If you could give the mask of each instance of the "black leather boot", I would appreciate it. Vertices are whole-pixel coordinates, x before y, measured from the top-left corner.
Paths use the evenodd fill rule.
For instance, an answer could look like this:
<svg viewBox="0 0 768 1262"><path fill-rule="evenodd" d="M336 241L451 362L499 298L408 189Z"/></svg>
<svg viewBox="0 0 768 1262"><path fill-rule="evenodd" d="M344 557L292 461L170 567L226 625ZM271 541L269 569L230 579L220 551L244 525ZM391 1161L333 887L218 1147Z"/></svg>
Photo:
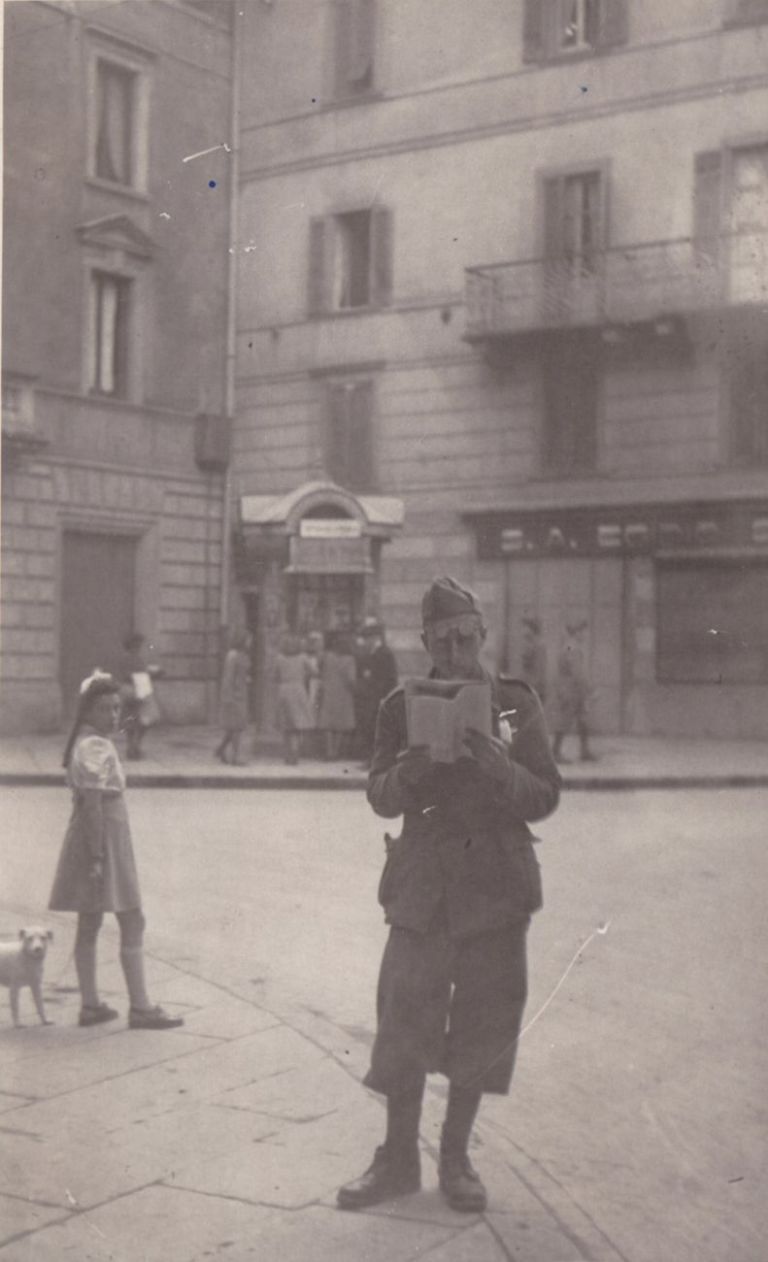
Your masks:
<svg viewBox="0 0 768 1262"><path fill-rule="evenodd" d="M385 1144L376 1149L372 1164L358 1179L342 1187L337 1194L337 1206L344 1210L359 1210L420 1190L421 1185L420 1158L418 1149L407 1155L389 1152Z"/></svg>
<svg viewBox="0 0 768 1262"><path fill-rule="evenodd" d="M450 1207L459 1212L480 1213L484 1211L487 1205L487 1193L482 1181L471 1163L467 1154L441 1150L439 1162L439 1186Z"/></svg>
<svg viewBox="0 0 768 1262"><path fill-rule="evenodd" d="M462 1087L452 1082L450 1087L445 1120L442 1133L438 1171L440 1189L451 1207L460 1212L481 1212L486 1208L487 1200L486 1191L467 1154L472 1127L481 1101L481 1092L477 1089Z"/></svg>

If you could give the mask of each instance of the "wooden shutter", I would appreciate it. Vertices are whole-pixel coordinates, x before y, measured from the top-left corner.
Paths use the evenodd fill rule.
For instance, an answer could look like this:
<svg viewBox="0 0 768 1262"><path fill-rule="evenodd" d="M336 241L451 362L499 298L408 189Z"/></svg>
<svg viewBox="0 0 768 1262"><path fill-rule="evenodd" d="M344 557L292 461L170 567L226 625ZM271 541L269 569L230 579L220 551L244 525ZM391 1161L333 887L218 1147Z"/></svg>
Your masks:
<svg viewBox="0 0 768 1262"><path fill-rule="evenodd" d="M373 451L372 383L368 381L356 382L349 394L348 408L349 422L349 445L348 470L349 488L358 491L364 491L374 489Z"/></svg>
<svg viewBox="0 0 768 1262"><path fill-rule="evenodd" d="M732 322L729 333L726 365L731 456L738 461L752 461L764 464L768 458L768 337L759 313L745 310Z"/></svg>
<svg viewBox="0 0 768 1262"><path fill-rule="evenodd" d="M341 96L360 94L369 91L373 85L376 14L375 0L335 0L335 67L336 89Z"/></svg>
<svg viewBox="0 0 768 1262"><path fill-rule="evenodd" d="M697 252L715 257L718 252L719 237L721 228L721 211L723 158L720 150L696 154L694 158L693 239Z"/></svg>
<svg viewBox="0 0 768 1262"><path fill-rule="evenodd" d="M564 228L563 177L557 176L543 180L543 253L545 258L550 260L561 258L564 252Z"/></svg>
<svg viewBox="0 0 768 1262"><path fill-rule="evenodd" d="M525 62L541 61L547 56L547 29L552 0L525 0L523 19L523 58Z"/></svg>
<svg viewBox="0 0 768 1262"><path fill-rule="evenodd" d="M331 480L341 485L346 485L348 478L348 466L347 461L349 449L350 391L346 383L334 382L327 386L327 406L325 448L325 468Z"/></svg>
<svg viewBox="0 0 768 1262"><path fill-rule="evenodd" d="M327 310L329 278L326 258L331 229L331 225L326 217L314 217L310 219L309 234L308 289L308 310L310 315L317 315Z"/></svg>
<svg viewBox="0 0 768 1262"><path fill-rule="evenodd" d="M371 270L370 275L370 303L375 306L388 306L392 299L393 269L393 219L392 212L388 207L376 206L371 210L370 231Z"/></svg>
<svg viewBox="0 0 768 1262"><path fill-rule="evenodd" d="M599 48L607 48L621 45L627 42L628 36L628 11L627 0L599 0L598 23L596 34L595 46Z"/></svg>
<svg viewBox="0 0 768 1262"><path fill-rule="evenodd" d="M725 27L742 25L757 24L768 22L768 0L730 0L729 11L723 21Z"/></svg>
<svg viewBox="0 0 768 1262"><path fill-rule="evenodd" d="M351 490L366 491L374 487L372 410L373 390L371 381L329 382L327 400L326 455L326 470L333 481Z"/></svg>

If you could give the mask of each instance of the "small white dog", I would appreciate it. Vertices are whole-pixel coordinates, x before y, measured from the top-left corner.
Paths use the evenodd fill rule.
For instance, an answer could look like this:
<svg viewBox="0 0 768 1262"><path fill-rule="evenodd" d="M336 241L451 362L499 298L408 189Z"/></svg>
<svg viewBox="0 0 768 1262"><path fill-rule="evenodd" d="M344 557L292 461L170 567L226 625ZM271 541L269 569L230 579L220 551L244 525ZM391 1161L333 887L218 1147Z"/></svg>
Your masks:
<svg viewBox="0 0 768 1262"><path fill-rule="evenodd" d="M54 1024L45 1017L42 993L42 985L44 962L49 943L53 937L52 931L36 926L20 929L18 942L0 942L0 984L9 987L11 1012L14 1026L19 1027L19 992L25 985L31 989L39 1020L44 1024Z"/></svg>

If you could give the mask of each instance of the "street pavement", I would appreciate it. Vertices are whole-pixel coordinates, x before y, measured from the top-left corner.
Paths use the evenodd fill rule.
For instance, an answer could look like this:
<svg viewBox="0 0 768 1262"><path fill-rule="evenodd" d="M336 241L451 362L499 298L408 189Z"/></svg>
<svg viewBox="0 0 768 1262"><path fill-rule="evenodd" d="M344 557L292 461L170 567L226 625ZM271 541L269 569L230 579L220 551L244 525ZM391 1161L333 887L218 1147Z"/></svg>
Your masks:
<svg viewBox="0 0 768 1262"><path fill-rule="evenodd" d="M426 1256L447 1262L763 1262L768 1223L760 1192L766 1153L759 1139L765 1094L764 940L759 939L766 865L761 837L767 795L753 789L679 794L576 794L542 827L547 906L532 928L532 986L524 1048L511 1097L484 1102L473 1153L489 1189L489 1210L482 1216L454 1214L436 1191L435 1156L445 1098L440 1079L431 1080L422 1125L424 1190L359 1215L335 1210L335 1189L364 1168L383 1127L382 1101L361 1089L372 1033L373 968L385 936L375 904L381 830L360 794L274 792L222 794L137 789L129 798L149 919L148 973L152 997L186 1019L181 1031L130 1032L123 1022L81 1031L71 958L72 917L42 913L30 891L47 888L67 811L64 792L26 785L3 788L1 932L41 919L56 931L45 979L51 1027L35 1024L28 992L21 994L25 1029L13 1030L0 1009L0 1262L199 1262L204 1258L409 1262ZM125 1013L116 931L109 917L100 948L102 994Z"/></svg>
<svg viewBox="0 0 768 1262"><path fill-rule="evenodd" d="M566 788L585 790L632 788L768 786L768 741L729 741L706 738L598 736L593 740L596 762L577 761L575 737L566 738L565 751L570 760L562 769ZM223 766L213 755L221 733L211 726L171 726L163 724L147 733L142 761L126 764L130 784L137 787L324 788L363 788L368 774L357 761L328 762L305 758L296 767L287 765L275 754L274 745L251 750L244 767ZM0 737L0 785L23 784L52 785L62 782L61 756L63 739L61 732L14 737Z"/></svg>

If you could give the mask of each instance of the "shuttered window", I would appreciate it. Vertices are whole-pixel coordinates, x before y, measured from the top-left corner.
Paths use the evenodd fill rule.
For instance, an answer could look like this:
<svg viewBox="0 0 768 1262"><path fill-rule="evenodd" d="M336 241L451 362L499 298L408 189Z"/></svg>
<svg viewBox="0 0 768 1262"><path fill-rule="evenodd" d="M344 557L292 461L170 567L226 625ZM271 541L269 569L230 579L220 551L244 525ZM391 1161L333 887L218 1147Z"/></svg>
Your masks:
<svg viewBox="0 0 768 1262"><path fill-rule="evenodd" d="M741 464L768 464L768 330L760 309L752 312L746 309L732 314L726 338L724 370L730 452L733 462Z"/></svg>
<svg viewBox="0 0 768 1262"><path fill-rule="evenodd" d="M525 0L523 20L523 54L526 61L536 61L583 52L606 50L626 43L628 36L628 0Z"/></svg>
<svg viewBox="0 0 768 1262"><path fill-rule="evenodd" d="M696 253L702 261L717 259L722 215L722 153L718 150L695 154L694 161L693 235Z"/></svg>
<svg viewBox="0 0 768 1262"><path fill-rule="evenodd" d="M95 270L91 275L90 299L89 388L90 392L124 398L128 390L128 371L131 279Z"/></svg>
<svg viewBox="0 0 768 1262"><path fill-rule="evenodd" d="M387 306L391 300L392 282L392 214L387 207L368 209L315 218L310 223L308 287L308 306L311 315L354 309Z"/></svg>
<svg viewBox="0 0 768 1262"><path fill-rule="evenodd" d="M96 65L96 108L95 151L93 161L94 172L97 177L111 182L130 186L135 183L134 172L134 135L136 76L130 69L99 58Z"/></svg>
<svg viewBox="0 0 768 1262"><path fill-rule="evenodd" d="M325 465L327 474L335 483L350 490L361 492L375 490L375 482L373 428L373 383L369 380L354 379L329 382L327 386L325 450Z"/></svg>
<svg viewBox="0 0 768 1262"><path fill-rule="evenodd" d="M334 14L335 92L338 99L365 96L374 89L375 79L376 0L334 0Z"/></svg>
<svg viewBox="0 0 768 1262"><path fill-rule="evenodd" d="M659 562L657 574L657 677L662 682L697 683L753 683L768 681L768 566L765 562L705 560L693 562Z"/></svg>
<svg viewBox="0 0 768 1262"><path fill-rule="evenodd" d="M595 466L597 454L597 430L600 380L600 364L596 342L592 334L573 330L562 334L542 358L542 462L546 470L563 474L578 473Z"/></svg>
<svg viewBox="0 0 768 1262"><path fill-rule="evenodd" d="M756 25L768 22L768 0L728 0L727 10L724 20L724 26Z"/></svg>
<svg viewBox="0 0 768 1262"><path fill-rule="evenodd" d="M598 253L604 248L603 201L603 181L601 171L565 173L544 180L544 255L549 260L563 260L571 263L579 270L589 274L596 269Z"/></svg>

